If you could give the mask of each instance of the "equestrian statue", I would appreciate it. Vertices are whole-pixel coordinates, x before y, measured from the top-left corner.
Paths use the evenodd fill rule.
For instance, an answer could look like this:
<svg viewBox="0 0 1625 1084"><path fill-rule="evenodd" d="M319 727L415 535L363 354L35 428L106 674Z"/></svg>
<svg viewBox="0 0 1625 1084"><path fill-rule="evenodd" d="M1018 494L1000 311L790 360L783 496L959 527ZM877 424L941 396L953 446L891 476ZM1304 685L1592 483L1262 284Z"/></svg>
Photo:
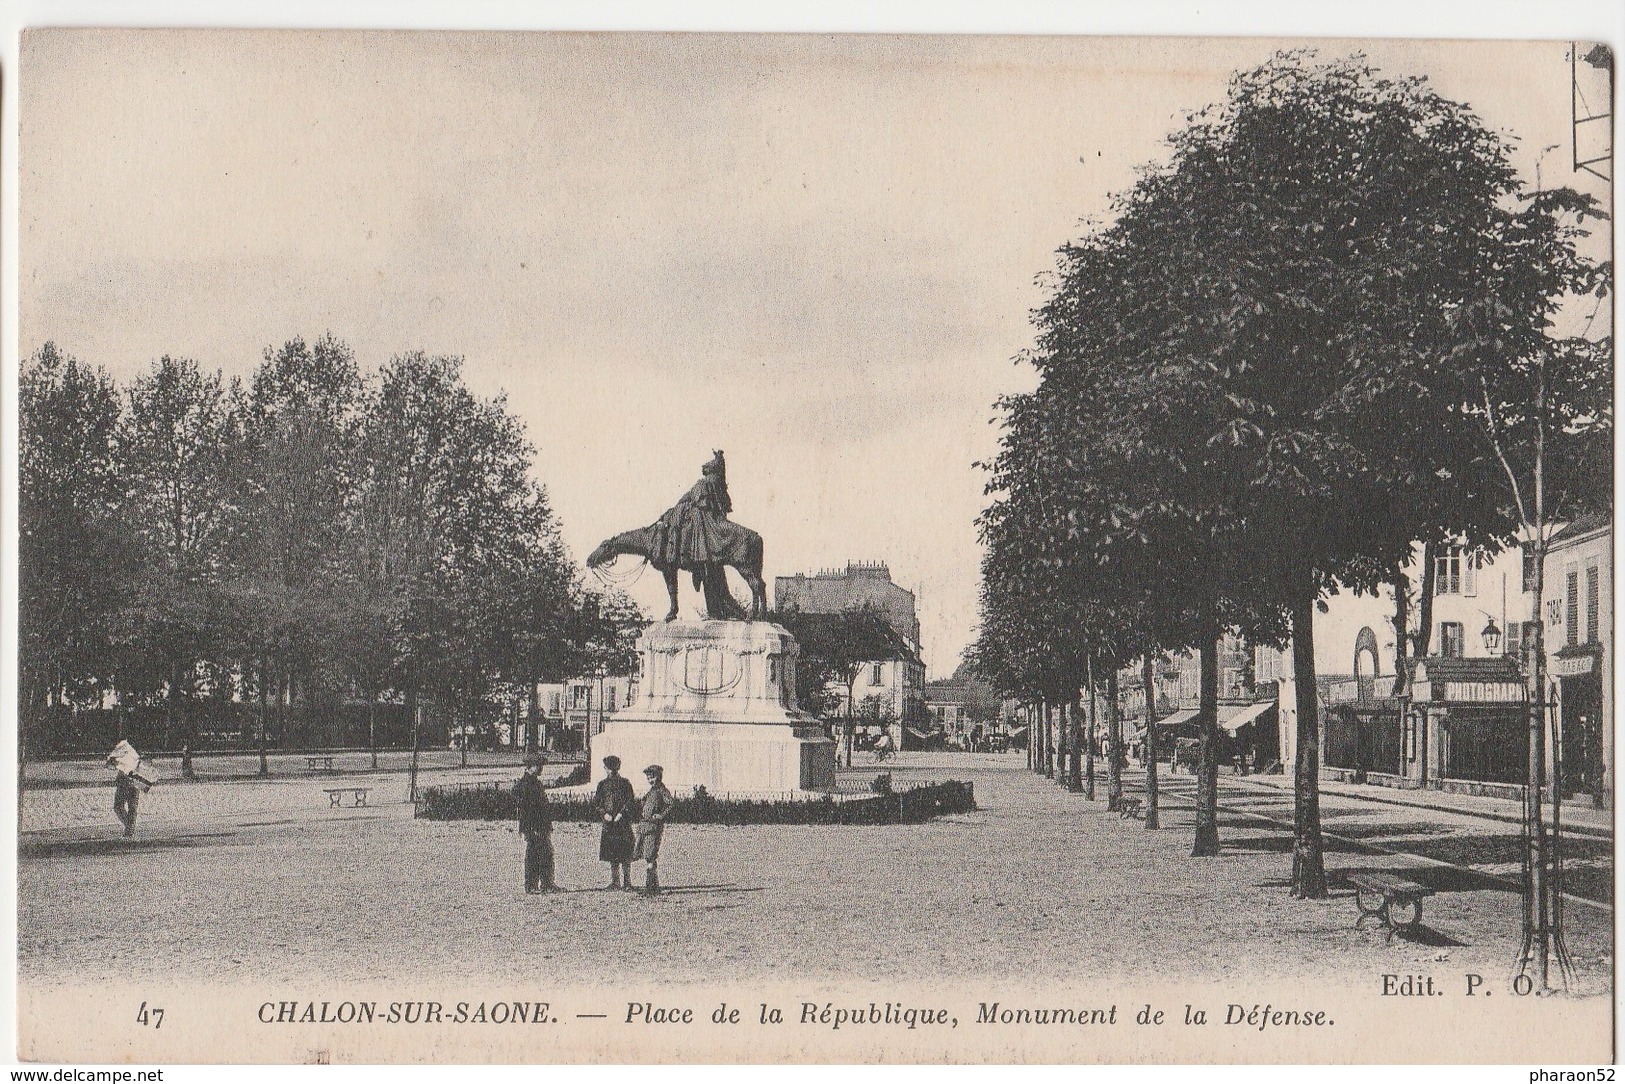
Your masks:
<svg viewBox="0 0 1625 1084"><path fill-rule="evenodd" d="M724 620L763 620L766 612L766 591L763 576L763 541L759 534L726 518L732 507L727 486L723 452L718 449L701 470L701 478L682 499L650 526L621 533L602 542L587 559L588 568L597 568L624 554L641 557L663 574L670 599L670 609L664 620L670 622L678 617L678 572L691 572L695 589L702 591L708 618ZM727 586L725 567L733 566L747 582L753 595L749 614L736 602Z"/></svg>

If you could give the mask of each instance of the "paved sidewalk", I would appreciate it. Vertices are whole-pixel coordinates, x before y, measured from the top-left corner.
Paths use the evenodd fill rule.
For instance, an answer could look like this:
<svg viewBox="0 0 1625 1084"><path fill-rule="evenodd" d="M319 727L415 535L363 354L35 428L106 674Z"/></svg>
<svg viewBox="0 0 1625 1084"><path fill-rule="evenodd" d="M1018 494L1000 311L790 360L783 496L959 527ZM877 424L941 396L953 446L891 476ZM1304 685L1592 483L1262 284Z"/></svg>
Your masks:
<svg viewBox="0 0 1625 1084"><path fill-rule="evenodd" d="M1400 806L1461 813L1519 825L1523 824L1523 807L1520 801L1460 794L1429 789L1403 789L1373 785L1360 785L1321 779L1320 790L1323 795L1337 795ZM1594 809L1589 798L1564 802L1561 808L1562 824L1565 832L1612 840L1614 832L1614 811ZM1287 775L1224 776L1227 783L1252 784L1293 792L1293 779ZM1554 810L1549 801L1545 806L1546 822L1550 826Z"/></svg>

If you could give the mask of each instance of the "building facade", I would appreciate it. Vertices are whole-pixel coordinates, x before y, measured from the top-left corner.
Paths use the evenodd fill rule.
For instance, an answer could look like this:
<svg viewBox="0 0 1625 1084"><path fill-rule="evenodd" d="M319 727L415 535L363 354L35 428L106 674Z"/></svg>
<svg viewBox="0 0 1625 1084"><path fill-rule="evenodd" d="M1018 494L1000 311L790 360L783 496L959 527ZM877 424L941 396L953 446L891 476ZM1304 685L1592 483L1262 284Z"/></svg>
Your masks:
<svg viewBox="0 0 1625 1084"><path fill-rule="evenodd" d="M818 573L776 577L774 597L775 610L794 610L806 614L838 614L862 607L874 608L896 635L898 643L887 657L866 662L849 694L845 684L831 685L830 692L839 694L840 710L876 720L865 729L874 731L882 724L889 731L897 748L917 747L924 739L927 714L923 697L925 668L920 656L920 629L914 593L894 583L887 563L879 562L849 562L843 570L827 569Z"/></svg>
<svg viewBox="0 0 1625 1084"><path fill-rule="evenodd" d="M1439 548L1434 561L1427 655L1399 662L1391 592L1377 598L1334 595L1315 622L1320 766L1330 776L1378 783L1518 797L1527 778L1528 691L1537 620L1542 620L1550 684L1545 694L1556 706L1547 734L1549 770L1548 785L1557 783L1561 758L1565 795L1607 795L1612 779L1611 668L1611 524L1598 520L1568 525L1555 536L1545 568L1544 616L1533 614L1534 561L1520 548L1476 553L1459 546ZM1297 706L1290 647L1280 651L1260 649L1254 667L1259 677L1279 683L1279 739L1285 771L1293 771L1296 757ZM1419 560L1408 571L1412 583L1424 582ZM1413 598L1408 617L1414 625L1422 611ZM1328 651L1347 661L1326 665Z"/></svg>
<svg viewBox="0 0 1625 1084"><path fill-rule="evenodd" d="M1563 797L1587 796L1599 808L1611 802L1614 776L1612 621L1612 524L1608 519L1580 519L1556 533L1550 544L1545 564L1544 587L1545 612L1544 645L1547 658L1548 696L1555 704L1551 746Z"/></svg>
<svg viewBox="0 0 1625 1084"><path fill-rule="evenodd" d="M875 607L917 655L921 642L921 627L917 616L915 594L892 581L888 565L884 562L849 562L844 570L827 569L818 573L775 577L775 609L794 609L809 613L838 613L865 605Z"/></svg>

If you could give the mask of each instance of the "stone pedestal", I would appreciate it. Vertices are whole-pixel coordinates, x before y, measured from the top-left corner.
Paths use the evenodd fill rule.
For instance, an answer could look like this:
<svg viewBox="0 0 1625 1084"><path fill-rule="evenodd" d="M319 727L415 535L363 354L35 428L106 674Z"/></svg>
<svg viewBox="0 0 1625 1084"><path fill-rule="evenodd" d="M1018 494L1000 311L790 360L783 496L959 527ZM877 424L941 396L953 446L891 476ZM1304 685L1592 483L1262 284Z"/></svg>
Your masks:
<svg viewBox="0 0 1625 1084"><path fill-rule="evenodd" d="M652 625L639 640L643 668L637 700L610 716L592 743L593 782L603 778L602 758L612 754L622 758L621 773L642 790L642 770L651 763L663 766L666 785L680 796L702 784L711 794L826 792L834 787L835 747L816 718L798 709L794 689L794 671L799 650L795 639L782 627L766 622L712 621L677 621Z"/></svg>

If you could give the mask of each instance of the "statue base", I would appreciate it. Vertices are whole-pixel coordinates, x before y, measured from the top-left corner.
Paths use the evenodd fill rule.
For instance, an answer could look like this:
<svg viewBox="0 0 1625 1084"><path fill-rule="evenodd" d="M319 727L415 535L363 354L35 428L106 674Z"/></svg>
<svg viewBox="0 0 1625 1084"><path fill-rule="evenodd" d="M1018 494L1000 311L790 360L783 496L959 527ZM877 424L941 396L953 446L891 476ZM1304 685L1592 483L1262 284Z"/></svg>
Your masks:
<svg viewBox="0 0 1625 1084"><path fill-rule="evenodd" d="M612 754L622 759L621 773L641 788L643 768L653 763L663 766L665 785L681 796L702 785L712 794L826 794L834 788L835 743L825 736L819 720L796 707L794 676L799 647L784 628L767 622L713 621L676 621L653 625L638 640L643 666L638 699L607 719L603 731L592 739L593 782L604 777L602 758Z"/></svg>

